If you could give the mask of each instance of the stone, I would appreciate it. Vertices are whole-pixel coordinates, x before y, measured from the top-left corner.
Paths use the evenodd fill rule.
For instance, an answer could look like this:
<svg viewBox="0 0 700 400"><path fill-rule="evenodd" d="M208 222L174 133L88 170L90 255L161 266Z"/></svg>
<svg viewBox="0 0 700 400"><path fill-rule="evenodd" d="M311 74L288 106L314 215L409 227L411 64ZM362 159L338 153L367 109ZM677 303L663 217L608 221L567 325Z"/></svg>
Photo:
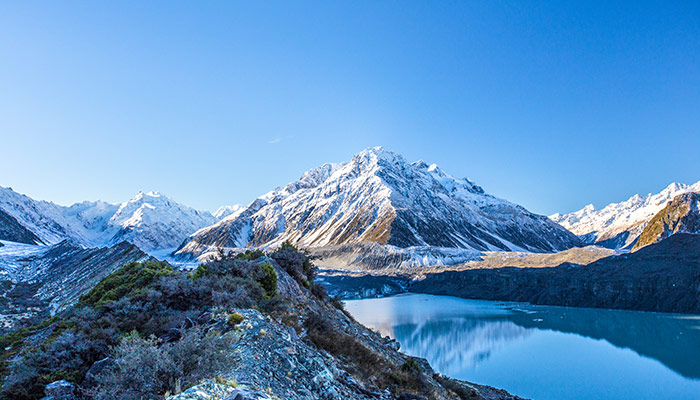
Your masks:
<svg viewBox="0 0 700 400"><path fill-rule="evenodd" d="M63 380L58 380L46 385L45 390L45 396L43 400L75 400L75 385L67 381Z"/></svg>
<svg viewBox="0 0 700 400"><path fill-rule="evenodd" d="M110 367L114 366L114 360L110 356L95 362L90 368L86 374L85 378L86 382L95 382L98 378L100 374Z"/></svg>
<svg viewBox="0 0 700 400"><path fill-rule="evenodd" d="M428 400L426 397L409 393L405 392L403 393L402 393L398 396L397 400Z"/></svg>
<svg viewBox="0 0 700 400"><path fill-rule="evenodd" d="M244 389L236 389L228 396L223 400L268 400L271 398L262 392Z"/></svg>

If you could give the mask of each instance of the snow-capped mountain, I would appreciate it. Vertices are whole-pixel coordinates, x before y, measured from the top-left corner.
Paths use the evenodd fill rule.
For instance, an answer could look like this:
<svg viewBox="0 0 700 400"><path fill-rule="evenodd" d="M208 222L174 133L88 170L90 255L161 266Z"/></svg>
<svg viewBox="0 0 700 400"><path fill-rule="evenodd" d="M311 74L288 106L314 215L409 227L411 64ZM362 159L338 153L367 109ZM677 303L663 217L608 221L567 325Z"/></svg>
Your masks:
<svg viewBox="0 0 700 400"><path fill-rule="evenodd" d="M637 250L643 247L660 241L678 233L685 233L696 234L700 233L700 193L694 192L689 192L678 195L650 220L640 235L634 246L633 250Z"/></svg>
<svg viewBox="0 0 700 400"><path fill-rule="evenodd" d="M216 221L215 217L207 211L199 211L180 204L157 192L144 193L140 192L132 199L120 205L118 209L108 221L108 227L117 229L116 233L110 238L110 243L117 243L124 240L135 244L144 250L149 250L174 248L181 244L184 239L193 232Z"/></svg>
<svg viewBox="0 0 700 400"><path fill-rule="evenodd" d="M213 216L218 220L220 220L227 217L243 208L240 204L236 204L232 205L226 205L219 208L213 213Z"/></svg>
<svg viewBox="0 0 700 400"><path fill-rule="evenodd" d="M125 240L135 244L145 251L176 248L184 239L197 230L214 223L218 220L209 212L196 210L180 204L157 192L139 193L129 201L119 204L114 204L101 201L88 201L65 207L50 202L33 200L27 196L16 193L10 188L0 188L0 209L15 219L18 223L37 236L45 244L55 244L67 238L86 247L112 245Z"/></svg>
<svg viewBox="0 0 700 400"><path fill-rule="evenodd" d="M88 233L83 226L82 222L72 217L66 212L66 208L47 201L38 201L14 191L10 188L0 187L0 208L9 215L16 219L18 223L40 238L44 244L55 244L67 238L71 238L80 244L89 242Z"/></svg>
<svg viewBox="0 0 700 400"><path fill-rule="evenodd" d="M431 246L483 250L517 250L541 252L562 250L581 244L577 237L545 217L531 213L522 207L487 194L471 181L450 176L435 165L429 165L422 161L408 163L401 155L378 147L361 151L346 163L322 165L303 174L299 180L265 194L244 208L213 225L197 232L177 251L181 255L199 256L219 246L234 248L275 246L287 240L305 247L321 247L358 243L378 243L403 248L414 246Z"/></svg>
<svg viewBox="0 0 700 400"><path fill-rule="evenodd" d="M588 244L594 243L611 248L629 248L634 245L650 219L665 207L675 197L680 194L700 191L700 181L692 185L673 183L657 194L648 194L643 197L638 194L623 202L611 204L597 211L593 205L589 205L578 211L567 214L553 214L550 218L580 237Z"/></svg>

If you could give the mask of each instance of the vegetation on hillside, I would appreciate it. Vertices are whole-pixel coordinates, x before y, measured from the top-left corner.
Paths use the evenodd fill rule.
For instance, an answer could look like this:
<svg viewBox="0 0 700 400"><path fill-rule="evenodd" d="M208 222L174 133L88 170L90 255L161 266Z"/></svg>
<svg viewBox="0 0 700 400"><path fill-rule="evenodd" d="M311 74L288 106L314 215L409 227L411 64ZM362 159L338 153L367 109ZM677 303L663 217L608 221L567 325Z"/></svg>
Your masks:
<svg viewBox="0 0 700 400"><path fill-rule="evenodd" d="M190 274L175 271L165 262L130 263L109 275L83 296L75 308L35 326L0 337L3 351L0 371L5 378L0 397L16 399L35 399L43 397L45 384L62 379L80 385L81 394L87 398L104 399L126 399L157 398L186 389L204 378L213 376L226 365L226 359L237 324L241 322L240 315L231 314L230 321L207 331L201 327L216 313L226 313L235 308L255 308L272 313L281 306L277 294L277 275L271 259L261 260L266 255L255 252L248 252L239 257L225 255L202 265ZM87 372L94 363L109 358L98 379ZM289 254L280 254L281 259L291 258ZM298 270L304 270L300 259ZM13 363L11 358L20 355Z"/></svg>

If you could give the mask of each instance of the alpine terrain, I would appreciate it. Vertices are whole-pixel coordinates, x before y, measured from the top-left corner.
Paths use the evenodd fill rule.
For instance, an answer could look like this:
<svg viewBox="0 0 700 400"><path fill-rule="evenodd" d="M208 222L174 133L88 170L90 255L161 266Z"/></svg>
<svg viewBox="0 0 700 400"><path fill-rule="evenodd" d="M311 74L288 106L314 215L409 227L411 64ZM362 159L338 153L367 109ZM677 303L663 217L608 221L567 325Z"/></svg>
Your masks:
<svg viewBox="0 0 700 400"><path fill-rule="evenodd" d="M123 241L128 241L147 251L176 248L189 235L199 229L217 222L217 218L207 211L199 211L178 203L157 192L140 192L132 199L120 204L114 204L101 201L87 201L66 207L45 201L38 201L16 192L9 188L0 187L0 220L4 221L0 230L0 239L33 244L55 244L67 239L85 247L96 247L113 245Z"/></svg>
<svg viewBox="0 0 700 400"><path fill-rule="evenodd" d="M650 244L656 243L673 235L679 233L687 233L696 234L700 233L700 193L694 192L689 192L677 196L650 220L642 232L633 249L637 250Z"/></svg>
<svg viewBox="0 0 700 400"><path fill-rule="evenodd" d="M177 251L178 256L199 257L220 248L275 247L286 241L308 248L327 248L335 246L378 244L394 248L441 248L462 249L471 254L488 250L550 252L564 250L582 244L577 237L546 217L534 214L520 206L485 193L481 187L467 179L454 178L435 165L419 161L409 164L401 155L378 147L363 150L346 163L322 165L303 174L299 180L269 192L215 224L196 232Z"/></svg>
<svg viewBox="0 0 700 400"><path fill-rule="evenodd" d="M657 194L649 194L643 197L637 194L623 202L610 204L602 209L598 210L591 204L576 212L565 214L553 214L550 218L577 235L587 244L595 244L606 247L631 249L649 221L675 197L680 194L700 191L700 182L690 185L673 183Z"/></svg>

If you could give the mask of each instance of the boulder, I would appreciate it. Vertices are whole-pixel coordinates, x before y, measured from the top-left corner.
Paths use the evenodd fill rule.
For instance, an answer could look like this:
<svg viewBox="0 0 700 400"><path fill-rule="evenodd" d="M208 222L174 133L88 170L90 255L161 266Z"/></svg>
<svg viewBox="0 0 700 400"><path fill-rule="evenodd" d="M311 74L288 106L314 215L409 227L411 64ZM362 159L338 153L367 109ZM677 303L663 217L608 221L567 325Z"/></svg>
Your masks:
<svg viewBox="0 0 700 400"><path fill-rule="evenodd" d="M45 393L46 397L41 400L75 400L75 385L65 380L59 380L46 385L45 389Z"/></svg>

